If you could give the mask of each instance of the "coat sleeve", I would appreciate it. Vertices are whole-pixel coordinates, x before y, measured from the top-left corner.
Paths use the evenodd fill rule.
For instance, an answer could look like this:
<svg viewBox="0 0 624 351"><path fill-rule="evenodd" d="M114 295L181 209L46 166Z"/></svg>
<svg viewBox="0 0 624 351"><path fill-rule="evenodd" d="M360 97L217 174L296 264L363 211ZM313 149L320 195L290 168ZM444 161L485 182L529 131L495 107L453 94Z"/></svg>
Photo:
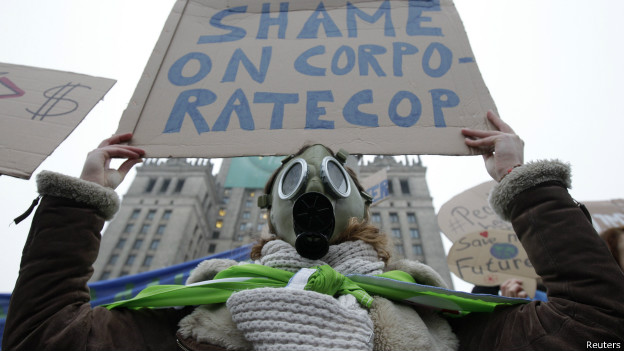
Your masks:
<svg viewBox="0 0 624 351"><path fill-rule="evenodd" d="M604 345L611 343L611 348L624 347L624 306L619 300L624 287L624 275L587 217L568 193L566 187L570 186L569 166L556 162L543 161L523 166L513 171L493 190L490 201L493 207L502 217L510 220L538 275L542 277L548 293L548 303L535 301L528 304L512 307L500 307L490 314L473 314L454 322L454 328L460 338L460 349L590 349L589 342Z"/></svg>
<svg viewBox="0 0 624 351"><path fill-rule="evenodd" d="M91 308L87 282L93 272L92 264L97 257L101 237L100 232L104 223L107 209L97 205L77 201L72 194L67 197L44 195L37 210L23 251L19 275L9 306L2 345L2 350L25 350L170 349L176 349L175 335L178 320L189 311L172 309L154 310L129 310L123 309L110 311L101 307ZM94 198L103 194L90 193Z"/></svg>

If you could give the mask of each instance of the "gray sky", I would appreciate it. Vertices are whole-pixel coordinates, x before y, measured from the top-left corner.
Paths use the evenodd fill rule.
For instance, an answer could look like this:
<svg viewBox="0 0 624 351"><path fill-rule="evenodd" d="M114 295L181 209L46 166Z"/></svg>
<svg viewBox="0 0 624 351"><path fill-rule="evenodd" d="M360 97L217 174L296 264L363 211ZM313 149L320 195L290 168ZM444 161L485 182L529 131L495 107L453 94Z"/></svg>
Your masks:
<svg viewBox="0 0 624 351"><path fill-rule="evenodd" d="M624 109L620 100L624 78L624 50L620 37L624 30L624 22L620 18L624 10L624 2L616 0L596 0L590 3L577 0L532 0L516 1L456 0L455 4L462 19L480 70L501 115L526 142L525 160L558 158L571 163L573 170L573 196L580 201L624 198L624 189L621 182L624 166L621 159ZM5 0L0 3L0 62L61 70L114 79L118 82L80 125L34 173L45 169L78 176L86 153L115 131L120 117L130 98L173 4L174 0L109 0L105 1L73 0ZM30 218L17 226L8 224L26 209L36 196L34 177L28 181L0 175L0 250L0 292L11 292L17 277L21 253L30 223ZM427 178L436 209L461 191L489 180L480 157L422 156L428 171ZM126 181L119 190L122 195L130 181ZM459 284L458 289L468 289L469 285Z"/></svg>

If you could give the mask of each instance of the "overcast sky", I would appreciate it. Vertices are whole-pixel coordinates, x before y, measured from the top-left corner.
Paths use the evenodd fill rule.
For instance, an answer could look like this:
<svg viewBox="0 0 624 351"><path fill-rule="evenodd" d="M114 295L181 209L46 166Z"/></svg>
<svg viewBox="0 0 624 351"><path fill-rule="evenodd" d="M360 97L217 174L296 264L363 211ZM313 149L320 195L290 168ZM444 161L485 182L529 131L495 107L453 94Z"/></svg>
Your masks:
<svg viewBox="0 0 624 351"><path fill-rule="evenodd" d="M575 0L534 0L512 1L456 0L455 3L469 38L479 68L501 115L526 142L525 160L558 158L571 163L573 170L573 196L580 201L624 198L624 188L621 181L624 168L621 155L624 110L622 106L624 49L622 43L624 2L616 0L596 0L591 2ZM173 0L92 1L86 0L5 0L0 3L0 62L61 70L114 79L118 82L79 126L34 173L45 169L78 176L86 153L115 131L120 117L130 98L173 4ZM9 225L13 219L27 209L36 195L34 177L28 181L0 175L0 253L0 292L11 292L17 277L21 253L30 223L30 218L17 226ZM490 179L480 157L422 156L428 170L427 179L436 210L456 194ZM122 194L131 181L126 181L119 189ZM455 283L457 288L466 290L470 286Z"/></svg>

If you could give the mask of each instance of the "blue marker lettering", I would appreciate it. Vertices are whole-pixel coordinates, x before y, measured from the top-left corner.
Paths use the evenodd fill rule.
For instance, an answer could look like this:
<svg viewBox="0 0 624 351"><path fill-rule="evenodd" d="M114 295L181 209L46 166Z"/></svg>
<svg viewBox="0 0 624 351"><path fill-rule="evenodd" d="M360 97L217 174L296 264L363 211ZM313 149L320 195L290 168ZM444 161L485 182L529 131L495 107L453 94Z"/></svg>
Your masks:
<svg viewBox="0 0 624 351"><path fill-rule="evenodd" d="M399 77L403 77L403 55L412 55L418 53L418 48L408 43L400 42L393 42L393 70L394 76Z"/></svg>
<svg viewBox="0 0 624 351"><path fill-rule="evenodd" d="M301 39L314 39L318 38L319 27L323 25L327 37L342 37L342 34L337 26L326 11L323 2L320 2L315 11L310 16L305 23L301 31L296 38Z"/></svg>
<svg viewBox="0 0 624 351"><path fill-rule="evenodd" d="M430 22L432 21L431 17L427 17L423 16L423 11L440 11L439 0L427 1L409 0L408 17L406 27L406 33L410 36L443 36L441 28L435 27L422 27L422 22Z"/></svg>
<svg viewBox="0 0 624 351"><path fill-rule="evenodd" d="M382 69L374 55L378 55L386 53L386 49L382 46L376 45L361 45L358 49L358 60L360 75L363 76L368 76L368 66L370 65L378 76L386 76L385 72Z"/></svg>
<svg viewBox="0 0 624 351"><path fill-rule="evenodd" d="M373 97L372 90L368 89L356 93L348 100L343 109L343 115L346 121L352 124L357 125L371 127L378 127L378 116L374 114L371 114L360 111L358 107L362 104L368 104L373 103Z"/></svg>
<svg viewBox="0 0 624 351"><path fill-rule="evenodd" d="M444 116L443 108L450 108L459 105L460 100L456 93L450 90L444 89L434 89L429 91L432 97L433 110L434 114L434 122L436 127L446 127ZM446 97L443 101L442 97Z"/></svg>
<svg viewBox="0 0 624 351"><path fill-rule="evenodd" d="M333 74L338 75L344 75L350 72L353 68L355 64L355 51L351 47L343 45L344 46L339 47L335 53L332 59L331 66L331 70ZM344 53L346 61L344 67L342 68L339 67L339 62L343 53Z"/></svg>
<svg viewBox="0 0 624 351"><path fill-rule="evenodd" d="M254 122L251 113L248 101L243 91L240 88L235 91L227 102L224 108L218 118L213 127L213 131L225 131L229 124L230 118L232 113L235 111L239 119L240 128L244 130L254 130Z"/></svg>
<svg viewBox="0 0 624 351"><path fill-rule="evenodd" d="M268 46L262 48L262 54L260 62L260 69L256 68L251 61L240 48L236 49L229 62L221 82L231 82L235 81L240 63L242 63L252 79L259 83L264 83L271 59L272 51L272 47Z"/></svg>
<svg viewBox="0 0 624 351"><path fill-rule="evenodd" d="M388 182L387 178L380 183L380 198L383 198L389 196L389 191Z"/></svg>
<svg viewBox="0 0 624 351"><path fill-rule="evenodd" d="M313 56L321 55L325 53L325 48L322 44L309 49L305 51L295 60L294 65L295 70L302 74L312 76L325 76L326 69L313 66L308 63L308 59Z"/></svg>
<svg viewBox="0 0 624 351"><path fill-rule="evenodd" d="M270 26L278 26L278 38L284 39L288 22L288 14L289 2L281 2L280 5L280 10L276 18L273 18L269 15L271 14L270 7L271 3L263 3L262 8L262 13L260 19L259 27L256 39L268 39L268 31Z"/></svg>
<svg viewBox="0 0 624 351"><path fill-rule="evenodd" d="M323 91L307 91L306 114L306 124L305 129L334 129L334 122L332 121L320 120L319 117L326 114L326 110L325 107L319 107L318 104L321 101L333 102L334 100L332 92L328 90Z"/></svg>
<svg viewBox="0 0 624 351"><path fill-rule="evenodd" d="M205 44L227 42L236 41L245 37L246 33L244 28L226 25L221 22L225 17L239 13L246 13L247 6L241 6L239 7L230 8L219 12L212 16L209 23L214 27L225 30L229 30L229 33L221 35L203 35L199 37L197 44Z"/></svg>
<svg viewBox="0 0 624 351"><path fill-rule="evenodd" d="M216 101L216 95L208 89L194 89L184 91L178 96L165 127L162 133L176 133L180 132L184 118L188 113L198 133L199 134L210 131L209 127L198 108L198 107L208 105Z"/></svg>
<svg viewBox="0 0 624 351"><path fill-rule="evenodd" d="M441 43L437 42L431 42L423 54L422 67L424 71L428 76L436 78L441 77L449 71L452 64L452 59L453 55L450 49ZM440 60L440 65L436 69L431 68L431 59L434 52L438 52Z"/></svg>
<svg viewBox="0 0 624 351"><path fill-rule="evenodd" d="M285 104L294 104L299 102L299 97L297 93L283 93L261 92L256 92L254 95L254 103L273 103L274 105L271 118L270 129L282 129L282 125L283 121Z"/></svg>
<svg viewBox="0 0 624 351"><path fill-rule="evenodd" d="M168 72L168 78L171 83L178 86L185 86L193 84L201 80L210 73L212 66L210 58L203 53L197 52L191 52L178 59L170 68ZM182 72L187 63L192 60L196 60L199 64L199 69L195 75L187 77L182 75Z"/></svg>
<svg viewBox="0 0 624 351"><path fill-rule="evenodd" d="M417 96L412 93L408 91L398 91L393 97L389 105L388 112L390 118L392 122L398 126L403 127L410 127L416 123L419 119L422 111L422 106L420 101ZM410 112L407 116L403 116L399 115L398 110L398 106L404 99L410 102L411 108Z"/></svg>
<svg viewBox="0 0 624 351"><path fill-rule="evenodd" d="M368 23L373 23L380 19L383 16L385 16L384 29L384 35L386 36L395 37L395 32L391 17L391 8L389 0L384 0L381 4L378 10L372 16L359 9L351 3L347 1L347 19L348 37L357 37L357 28L356 15Z"/></svg>
<svg viewBox="0 0 624 351"><path fill-rule="evenodd" d="M377 191L378 187L379 189L379 184L377 184L366 190L371 196L373 198L373 202L378 201L379 197Z"/></svg>

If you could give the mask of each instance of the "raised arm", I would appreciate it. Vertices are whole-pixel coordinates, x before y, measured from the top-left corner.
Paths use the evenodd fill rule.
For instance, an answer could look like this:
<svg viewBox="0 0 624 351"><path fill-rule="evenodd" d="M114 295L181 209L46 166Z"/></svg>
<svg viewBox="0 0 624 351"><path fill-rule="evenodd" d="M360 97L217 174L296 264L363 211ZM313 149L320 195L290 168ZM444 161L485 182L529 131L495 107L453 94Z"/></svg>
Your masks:
<svg viewBox="0 0 624 351"><path fill-rule="evenodd" d="M522 165L524 162L524 143L508 124L507 124L492 111L487 111L487 119L498 129L496 130L483 130L463 129L462 132L466 139L466 145L479 149L485 152L483 155L487 171L494 180L498 182L510 172L515 167Z"/></svg>
<svg viewBox="0 0 624 351"><path fill-rule="evenodd" d="M119 144L128 141L132 138L132 133L126 133L115 135L102 141L99 146L88 154L80 177L81 179L95 183L108 188L115 189L122 182L126 175L135 164L142 162L141 157L146 153L142 148ZM118 169L111 169L110 164L112 158L128 158Z"/></svg>
<svg viewBox="0 0 624 351"><path fill-rule="evenodd" d="M523 143L508 125L490 112L488 118L498 130L491 131L463 130L467 146L483 149L486 167L492 178L499 182L491 191L490 203L495 212L502 218L511 222L537 273L542 278L548 294L548 302L534 302L522 306L497 308L492 314L472 314L464 318L454 321L454 327L460 339L460 349L517 350L541 349L548 350L603 348L620 348L624 346L624 308L620 297L624 287L624 275L592 227L591 221L566 190L571 187L571 170L568 164L555 160L543 160L523 163Z"/></svg>
<svg viewBox="0 0 624 351"><path fill-rule="evenodd" d="M35 215L23 252L19 276L11 298L2 344L2 350L56 350L119 349L175 349L175 335L177 323L185 311L167 310L127 310L109 311L102 307L91 308L87 283L93 272L92 264L97 257L101 238L100 233L105 221L114 215L119 205L119 199L113 190L144 153L141 149L119 144L130 139L131 133L110 137L87 156L81 179L46 171L40 173L37 178L38 190L43 197ZM127 158L118 169L110 168L111 158Z"/></svg>

